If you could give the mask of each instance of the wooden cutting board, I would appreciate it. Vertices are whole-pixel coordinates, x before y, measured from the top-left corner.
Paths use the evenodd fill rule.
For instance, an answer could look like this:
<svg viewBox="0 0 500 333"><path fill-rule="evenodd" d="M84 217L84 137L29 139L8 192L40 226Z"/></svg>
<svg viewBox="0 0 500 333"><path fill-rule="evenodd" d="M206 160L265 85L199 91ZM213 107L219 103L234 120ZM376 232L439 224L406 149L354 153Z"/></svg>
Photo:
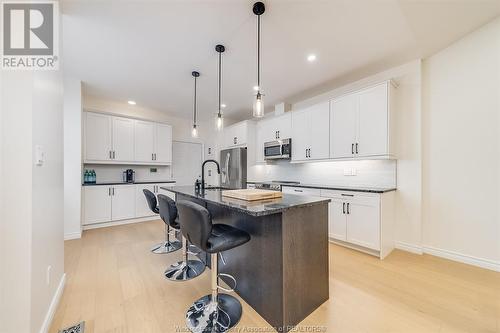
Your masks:
<svg viewBox="0 0 500 333"><path fill-rule="evenodd" d="M227 190L222 192L222 196L234 198L247 201L253 201L280 198L282 197L282 193L279 191L264 190L256 189L240 189L238 190Z"/></svg>

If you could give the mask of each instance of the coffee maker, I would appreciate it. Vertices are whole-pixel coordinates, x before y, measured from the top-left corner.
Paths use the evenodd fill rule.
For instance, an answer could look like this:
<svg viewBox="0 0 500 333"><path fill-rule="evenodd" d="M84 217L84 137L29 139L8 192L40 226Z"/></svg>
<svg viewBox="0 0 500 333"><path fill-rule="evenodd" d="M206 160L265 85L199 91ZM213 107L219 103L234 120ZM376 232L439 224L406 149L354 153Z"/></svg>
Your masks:
<svg viewBox="0 0 500 333"><path fill-rule="evenodd" d="M128 169L123 172L123 181L127 183L133 183L135 180L135 171L132 169Z"/></svg>

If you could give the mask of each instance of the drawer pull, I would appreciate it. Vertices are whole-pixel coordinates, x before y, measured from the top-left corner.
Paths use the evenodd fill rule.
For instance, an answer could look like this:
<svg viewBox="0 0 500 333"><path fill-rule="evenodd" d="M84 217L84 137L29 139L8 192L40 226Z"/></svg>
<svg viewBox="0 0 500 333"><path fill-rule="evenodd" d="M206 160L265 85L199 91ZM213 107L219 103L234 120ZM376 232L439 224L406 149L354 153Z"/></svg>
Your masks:
<svg viewBox="0 0 500 333"><path fill-rule="evenodd" d="M341 195L343 196L354 197L354 195L350 194L346 194L342 193Z"/></svg>
<svg viewBox="0 0 500 333"><path fill-rule="evenodd" d="M303 190L294 189L295 192L303 192Z"/></svg>

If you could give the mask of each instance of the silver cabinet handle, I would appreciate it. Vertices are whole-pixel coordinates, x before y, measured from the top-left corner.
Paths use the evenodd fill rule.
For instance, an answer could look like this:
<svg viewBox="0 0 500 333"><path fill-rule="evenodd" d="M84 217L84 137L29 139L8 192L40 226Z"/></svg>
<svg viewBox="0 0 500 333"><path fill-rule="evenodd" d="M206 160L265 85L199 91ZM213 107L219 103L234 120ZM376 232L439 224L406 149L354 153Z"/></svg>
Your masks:
<svg viewBox="0 0 500 333"><path fill-rule="evenodd" d="M360 153L358 151L358 145L360 144L356 143L355 146L355 150L356 154Z"/></svg>
<svg viewBox="0 0 500 333"><path fill-rule="evenodd" d="M112 190L112 194L114 197L115 193L115 189L113 186Z"/></svg>
<svg viewBox="0 0 500 333"><path fill-rule="evenodd" d="M343 214L347 213L346 212L345 209L345 205L346 205L344 201L343 203Z"/></svg>
<svg viewBox="0 0 500 333"><path fill-rule="evenodd" d="M296 192L303 192L303 190L295 189L293 190Z"/></svg>
<svg viewBox="0 0 500 333"><path fill-rule="evenodd" d="M113 151L113 159L115 159L115 151Z"/></svg>
<svg viewBox="0 0 500 333"><path fill-rule="evenodd" d="M108 188L108 196L111 196L111 188Z"/></svg>
<svg viewBox="0 0 500 333"><path fill-rule="evenodd" d="M343 196L354 197L354 195L350 194L346 194L342 193L341 195Z"/></svg>
<svg viewBox="0 0 500 333"><path fill-rule="evenodd" d="M109 154L109 158L112 159L112 152L110 149Z"/></svg>
<svg viewBox="0 0 500 333"><path fill-rule="evenodd" d="M351 154L354 154L354 143L352 143L351 148Z"/></svg>
<svg viewBox="0 0 500 333"><path fill-rule="evenodd" d="M350 214L350 203L347 203L347 214Z"/></svg>

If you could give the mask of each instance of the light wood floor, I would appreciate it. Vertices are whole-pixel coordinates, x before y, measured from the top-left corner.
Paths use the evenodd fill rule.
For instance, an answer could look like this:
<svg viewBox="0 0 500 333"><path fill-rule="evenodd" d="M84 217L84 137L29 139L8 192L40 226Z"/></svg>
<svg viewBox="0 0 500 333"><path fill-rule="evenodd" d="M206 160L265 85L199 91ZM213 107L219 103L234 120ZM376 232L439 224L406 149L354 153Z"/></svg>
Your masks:
<svg viewBox="0 0 500 333"><path fill-rule="evenodd" d="M500 332L500 274L470 266L426 255L420 256L396 250L384 262L368 255L330 244L330 299L300 324L303 329L316 327L328 332ZM202 276L187 282L172 282L164 279L162 273L168 265L179 258L180 252L164 255L156 255L149 252L150 246L161 239L163 228L162 221L135 224L85 231L81 240L67 241L65 245L65 266L67 274L67 284L60 304L54 318L50 333L82 320L86 320L86 333L115 332L139 333L146 332L183 332L185 311L194 300L208 293L210 288L208 269ZM242 301L244 314L236 332L245 332L244 328L268 327L267 323L251 308Z"/></svg>

